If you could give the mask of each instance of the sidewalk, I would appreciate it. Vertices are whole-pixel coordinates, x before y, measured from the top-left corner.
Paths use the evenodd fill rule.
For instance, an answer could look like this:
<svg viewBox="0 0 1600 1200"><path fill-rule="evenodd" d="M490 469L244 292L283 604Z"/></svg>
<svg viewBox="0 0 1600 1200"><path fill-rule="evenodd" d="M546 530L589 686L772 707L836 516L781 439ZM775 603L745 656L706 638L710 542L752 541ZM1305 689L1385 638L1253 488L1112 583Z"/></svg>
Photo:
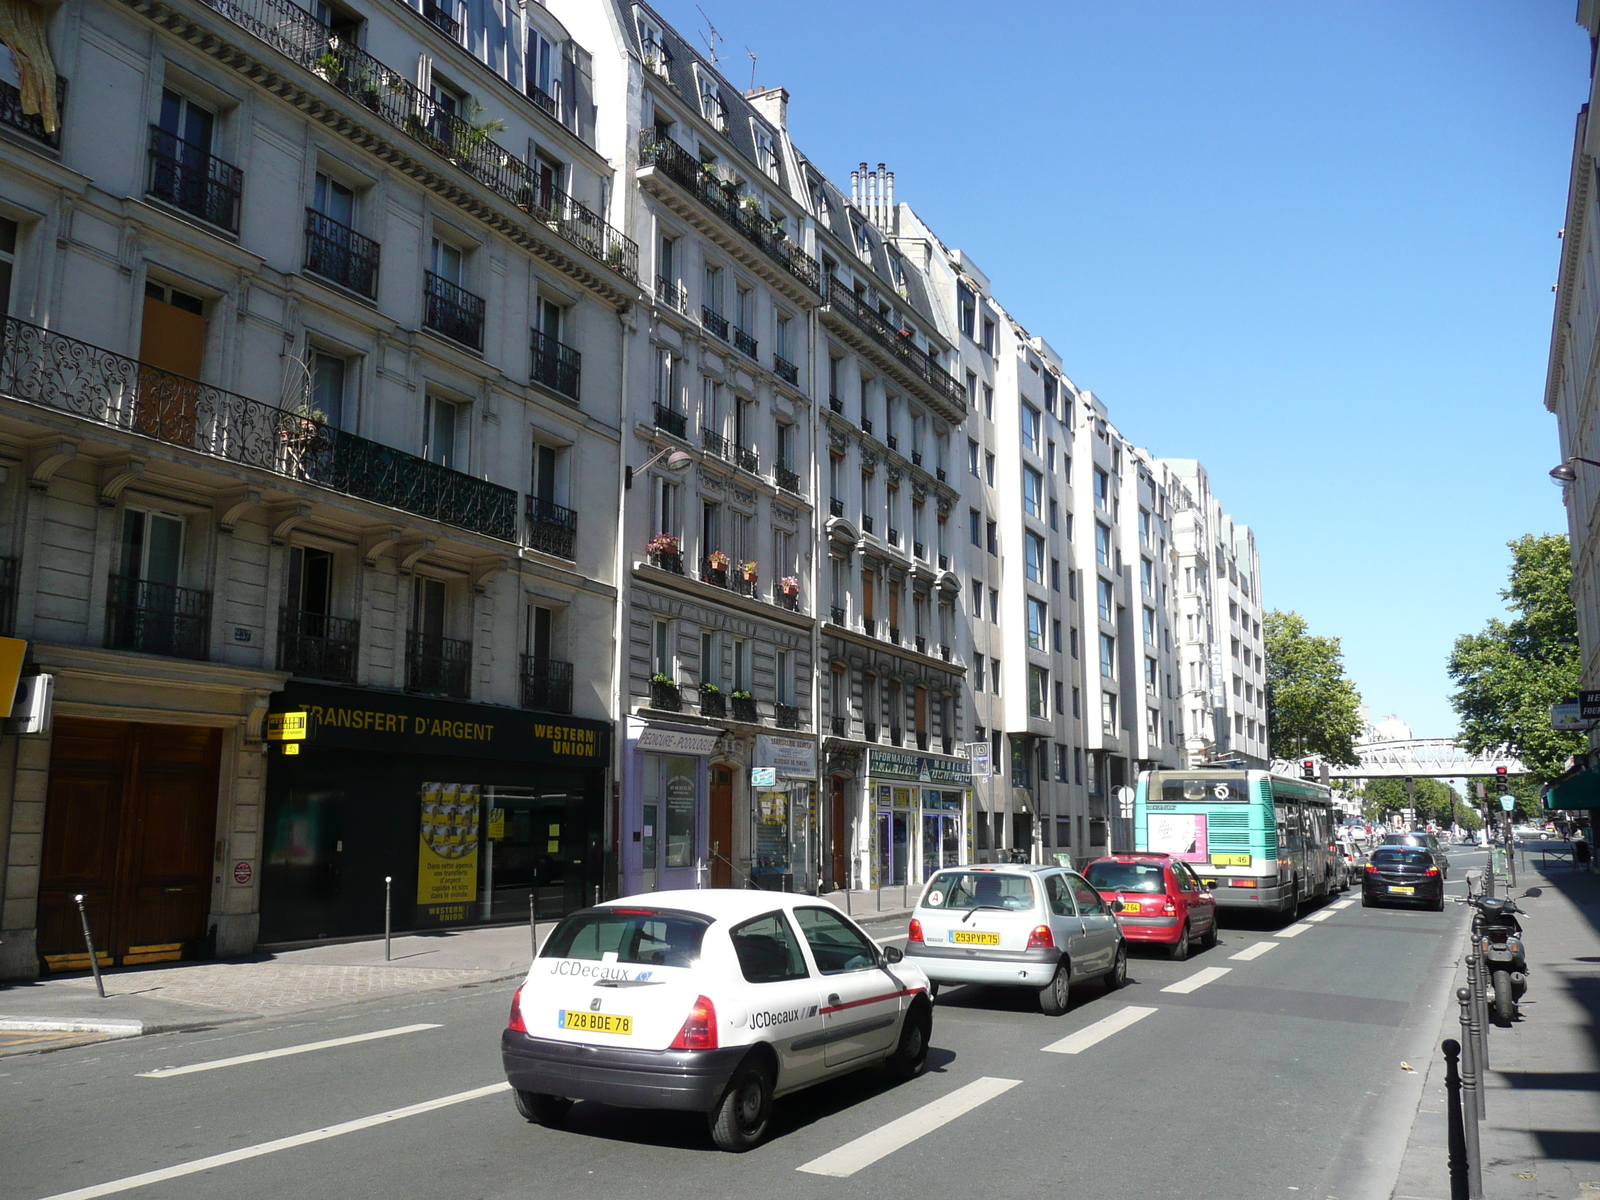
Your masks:
<svg viewBox="0 0 1600 1200"><path fill-rule="evenodd" d="M1552 861L1540 873L1537 856L1519 857L1517 895L1529 959L1529 988L1521 1003L1521 1018L1509 1030L1491 1026L1485 1099L1487 1115L1480 1125L1485 1196L1494 1200L1572 1200L1600 1196L1600 878ZM1393 1200L1449 1200L1444 1059L1436 1045L1446 1037L1461 1037L1455 1011L1450 1012L1438 1037ZM1458 968L1456 987L1467 984L1464 964Z"/></svg>

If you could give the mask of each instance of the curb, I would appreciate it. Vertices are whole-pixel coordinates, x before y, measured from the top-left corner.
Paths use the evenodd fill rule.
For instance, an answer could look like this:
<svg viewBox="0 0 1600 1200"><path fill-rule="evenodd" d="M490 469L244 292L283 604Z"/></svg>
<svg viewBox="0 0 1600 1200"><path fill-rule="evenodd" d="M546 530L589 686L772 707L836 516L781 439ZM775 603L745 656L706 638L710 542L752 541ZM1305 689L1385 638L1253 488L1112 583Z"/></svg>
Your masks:
<svg viewBox="0 0 1600 1200"><path fill-rule="evenodd" d="M69 1033L104 1034L115 1037L133 1037L157 1030L137 1019L113 1020L30 1019L0 1017L0 1032L27 1033Z"/></svg>

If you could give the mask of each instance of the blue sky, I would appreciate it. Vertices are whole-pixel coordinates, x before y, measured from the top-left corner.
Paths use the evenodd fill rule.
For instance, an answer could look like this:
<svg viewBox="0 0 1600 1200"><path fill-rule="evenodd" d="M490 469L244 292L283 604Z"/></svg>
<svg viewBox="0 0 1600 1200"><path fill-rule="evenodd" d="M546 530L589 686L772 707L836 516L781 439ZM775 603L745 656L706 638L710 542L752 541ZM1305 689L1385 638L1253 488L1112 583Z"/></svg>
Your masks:
<svg viewBox="0 0 1600 1200"><path fill-rule="evenodd" d="M790 89L789 125L801 147L844 185L856 162L888 163L900 198L985 269L1006 308L1060 351L1075 382L1101 395L1124 434L1160 455L1201 458L1224 505L1258 532L1266 604L1302 612L1315 632L1342 638L1348 670L1376 717L1395 711L1422 736L1454 732L1445 663L1455 637L1500 614L1511 537L1566 529L1559 491L1545 474L1559 459L1554 421L1541 402L1575 115L1587 92L1588 44L1571 0L1294 3L840 3L830 0L699 1L721 34L722 70L745 87L755 49L757 83ZM704 19L690 0L657 0L656 7L702 47Z"/></svg>

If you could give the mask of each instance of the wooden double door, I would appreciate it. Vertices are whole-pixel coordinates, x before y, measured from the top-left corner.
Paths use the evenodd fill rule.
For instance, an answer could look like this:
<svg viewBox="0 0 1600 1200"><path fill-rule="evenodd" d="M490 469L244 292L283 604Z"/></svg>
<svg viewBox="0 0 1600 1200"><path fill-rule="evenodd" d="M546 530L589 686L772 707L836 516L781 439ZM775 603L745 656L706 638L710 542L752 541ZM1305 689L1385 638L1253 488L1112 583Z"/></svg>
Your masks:
<svg viewBox="0 0 1600 1200"><path fill-rule="evenodd" d="M88 969L88 958L75 896L82 893L100 963L130 965L199 956L205 945L212 884L222 730L60 718L54 722L45 824L38 921L38 952L50 970Z"/></svg>

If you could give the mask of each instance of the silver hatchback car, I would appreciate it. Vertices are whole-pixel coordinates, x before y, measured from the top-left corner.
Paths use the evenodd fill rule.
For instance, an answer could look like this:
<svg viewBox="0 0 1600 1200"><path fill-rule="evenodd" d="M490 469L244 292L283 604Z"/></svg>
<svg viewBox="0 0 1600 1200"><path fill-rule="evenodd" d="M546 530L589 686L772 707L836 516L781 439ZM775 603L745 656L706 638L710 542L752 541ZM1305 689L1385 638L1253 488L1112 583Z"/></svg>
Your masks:
<svg viewBox="0 0 1600 1200"><path fill-rule="evenodd" d="M1057 866L972 866L940 870L930 878L910 920L906 955L928 975L935 993L941 983L1020 987L1035 989L1043 1012L1057 1016L1069 1008L1071 985L1101 976L1112 989L1122 986L1126 977L1126 940L1110 905L1080 874Z"/></svg>

